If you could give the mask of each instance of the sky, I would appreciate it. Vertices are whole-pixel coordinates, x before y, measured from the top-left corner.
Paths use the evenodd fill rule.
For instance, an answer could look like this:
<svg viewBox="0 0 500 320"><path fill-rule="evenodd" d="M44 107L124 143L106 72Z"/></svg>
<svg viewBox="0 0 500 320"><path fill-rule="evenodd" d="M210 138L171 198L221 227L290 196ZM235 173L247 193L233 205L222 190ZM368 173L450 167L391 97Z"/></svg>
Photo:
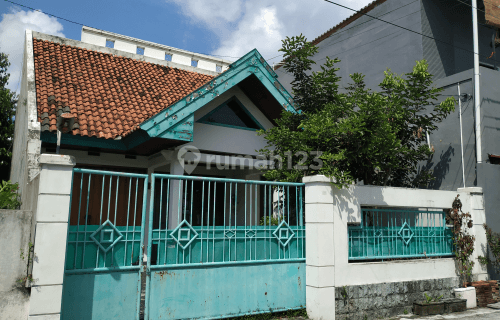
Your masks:
<svg viewBox="0 0 500 320"><path fill-rule="evenodd" d="M12 0L17 3L35 9L29 9L4 0L0 0L0 52L8 53L11 64L9 71L11 75L7 88L19 92L19 83L23 61L24 39L25 30L29 29L80 41L82 24L87 26L195 52L217 56L233 62L252 49L256 48L270 64L279 63L281 40L288 36L293 36L301 33L312 40L354 13L321 0L119 0L94 0L78 1L48 0L44 1L30 0ZM345 6L358 10L367 5L372 0L335 0Z"/></svg>

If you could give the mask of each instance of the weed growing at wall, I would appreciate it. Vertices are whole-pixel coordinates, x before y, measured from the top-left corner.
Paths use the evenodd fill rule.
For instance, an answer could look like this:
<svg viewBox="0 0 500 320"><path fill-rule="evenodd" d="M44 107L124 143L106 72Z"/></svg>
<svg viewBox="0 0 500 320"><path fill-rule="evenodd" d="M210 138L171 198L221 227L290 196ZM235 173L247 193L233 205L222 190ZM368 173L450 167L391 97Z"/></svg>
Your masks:
<svg viewBox="0 0 500 320"><path fill-rule="evenodd" d="M439 302L443 297L443 295L437 296L427 295L427 293L424 293L425 299L426 299L425 303L427 303L427 304Z"/></svg>
<svg viewBox="0 0 500 320"><path fill-rule="evenodd" d="M275 217L274 216L270 217L271 216L262 217L260 220L260 224L261 226L265 225L269 226L274 225L278 225L282 222L280 221L286 221L286 215L280 216L282 215Z"/></svg>
<svg viewBox="0 0 500 320"><path fill-rule="evenodd" d="M490 265L494 270L497 274L500 273L500 233L493 232L492 229L487 226L487 224L482 224L486 232L487 242L488 246L487 247L487 253L486 257L482 256L478 257L480 264L485 265Z"/></svg>
<svg viewBox="0 0 500 320"><path fill-rule="evenodd" d="M31 269L30 268L30 265L34 259L34 244L30 241L28 244L28 249L26 253L21 247L20 252L20 259L27 263L27 270ZM26 284L30 285L36 281L32 278L32 274L28 273L27 274L27 275L18 279L17 281L19 284L26 285Z"/></svg>
<svg viewBox="0 0 500 320"><path fill-rule="evenodd" d="M239 317L229 318L227 319L230 320L273 320L285 318L291 318L308 319L306 309L300 309L296 310L290 310L282 312L268 313L259 314L253 315L247 315Z"/></svg>

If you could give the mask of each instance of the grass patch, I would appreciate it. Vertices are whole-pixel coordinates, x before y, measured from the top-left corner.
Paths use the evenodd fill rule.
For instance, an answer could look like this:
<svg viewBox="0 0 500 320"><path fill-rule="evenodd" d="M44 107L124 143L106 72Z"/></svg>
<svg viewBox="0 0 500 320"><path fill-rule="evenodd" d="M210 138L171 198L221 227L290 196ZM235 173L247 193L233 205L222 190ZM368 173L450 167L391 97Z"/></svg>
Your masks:
<svg viewBox="0 0 500 320"><path fill-rule="evenodd" d="M266 313L251 315L239 316L241 317L226 318L229 320L270 320L284 318L303 317L307 319L308 319L307 313L305 308L303 309L283 311L283 312Z"/></svg>

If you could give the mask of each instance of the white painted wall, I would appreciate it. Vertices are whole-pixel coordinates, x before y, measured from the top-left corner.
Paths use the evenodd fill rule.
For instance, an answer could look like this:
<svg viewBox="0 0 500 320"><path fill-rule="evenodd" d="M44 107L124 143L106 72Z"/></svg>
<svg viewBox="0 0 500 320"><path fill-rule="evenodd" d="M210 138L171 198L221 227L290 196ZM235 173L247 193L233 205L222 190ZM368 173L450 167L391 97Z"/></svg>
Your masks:
<svg viewBox="0 0 500 320"><path fill-rule="evenodd" d="M335 287L391 282L396 282L457 277L454 258L408 260L384 262L348 263L348 223L361 222L361 206L372 206L409 207L435 209L450 208L457 193L452 191L430 190L369 186L353 186L339 190L324 176L313 176L303 178L305 185L306 253L306 303L308 314L312 319L335 319ZM487 270L478 264L477 255L485 255L486 242L485 233L481 225L485 218L482 188L463 188L458 189L464 212L471 212L474 223L471 233L476 236L473 273L478 280L487 279Z"/></svg>
<svg viewBox="0 0 500 320"><path fill-rule="evenodd" d="M165 53L167 52L160 50L154 48L146 47L145 47L145 51L144 55L147 56L161 60L164 60L165 58Z"/></svg>
<svg viewBox="0 0 500 320"><path fill-rule="evenodd" d="M81 37L81 41L87 43L96 45L101 46L105 46L106 44L106 37L100 36L100 35L88 32L84 32L82 31ZM107 39L110 40L112 39Z"/></svg>
<svg viewBox="0 0 500 320"><path fill-rule="evenodd" d="M192 57L189 57L191 56L176 53L172 53L172 62L179 63L179 64L191 66L191 63ZM209 70L212 71L216 71L214 70Z"/></svg>
<svg viewBox="0 0 500 320"><path fill-rule="evenodd" d="M257 136L255 131L239 129L201 123L196 122L217 107L234 96L238 99L259 123L266 129L270 129L273 125L264 115L239 88L236 87L229 90L215 99L199 110L195 112L194 119L195 117L193 142L188 144L196 146L199 150L209 150L219 152L247 155L259 155L256 151L266 146L266 140L261 136Z"/></svg>
<svg viewBox="0 0 500 320"><path fill-rule="evenodd" d="M99 156L95 156L89 155L87 151L67 149L61 148L60 153L66 155L73 156L76 160L76 165L84 165L86 164L95 165L124 167L139 168L148 168L148 157L144 156L136 156L136 159L126 158L124 154L117 154L101 152ZM46 148L42 148L42 152L46 152Z"/></svg>
<svg viewBox="0 0 500 320"><path fill-rule="evenodd" d="M36 205L36 193L37 183L33 183L39 172L39 159L41 146L40 135L40 126L37 115L34 65L33 46L33 35L31 30L26 30L24 49L24 59L21 84L21 89L16 110L16 115L13 150L12 163L10 177L11 181L19 183L19 193L21 196L22 210L32 210Z"/></svg>
<svg viewBox="0 0 500 320"><path fill-rule="evenodd" d="M29 305L29 293L25 285L26 281L18 282L28 275L27 271L30 236L30 232L32 221L32 212L21 210L4 210L0 209L0 246L2 250L0 261L0 319L25 319L28 317ZM19 257L22 252L24 258Z"/></svg>
<svg viewBox="0 0 500 320"><path fill-rule="evenodd" d="M203 69L209 70L216 71L216 63L211 61L201 60L201 58L198 62L198 68Z"/></svg>
<svg viewBox="0 0 500 320"><path fill-rule="evenodd" d="M206 70L214 72L216 71L216 65L222 65L222 71L225 71L231 62L213 57L167 46L151 42L114 33L83 26L82 28L81 41L87 43L100 46L105 46L106 40L110 40L114 41L114 49L135 54L137 47L145 48L144 55L145 56L161 60L165 60L165 53L168 53L172 55L172 62L188 66L191 66L191 59L198 60L198 69Z"/></svg>
<svg viewBox="0 0 500 320"><path fill-rule="evenodd" d="M137 49L138 45L135 43L127 41L122 40L108 39L105 38L105 40L114 40L114 49L131 53L137 53Z"/></svg>

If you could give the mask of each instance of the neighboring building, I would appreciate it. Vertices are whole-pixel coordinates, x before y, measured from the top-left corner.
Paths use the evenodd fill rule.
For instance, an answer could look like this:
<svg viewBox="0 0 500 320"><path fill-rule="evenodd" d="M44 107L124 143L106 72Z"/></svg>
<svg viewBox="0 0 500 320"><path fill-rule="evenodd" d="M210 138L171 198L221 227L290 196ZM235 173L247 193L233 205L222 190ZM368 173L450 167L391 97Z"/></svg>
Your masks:
<svg viewBox="0 0 500 320"><path fill-rule="evenodd" d="M146 57L173 62L181 65L194 67L194 68L220 73L227 69L231 62L211 56L205 55L147 41L84 26L82 28L81 41L87 43L103 47L113 48L120 51L142 55Z"/></svg>
<svg viewBox="0 0 500 320"><path fill-rule="evenodd" d="M461 95L463 149L461 145L459 107L439 126L439 130L430 136L430 142L435 148L434 156L421 166L433 169L436 179L429 187L433 189L454 190L460 187L483 187L487 221L496 231L500 231L500 216L496 213L500 203L500 167L494 155L500 155L500 118L498 105L500 94L498 90L500 57L492 45L498 42L497 30L500 14L499 9L488 4L486 10L482 1L478 1L479 29L481 123L482 141L482 159L476 159L476 149L474 125L472 11L469 3L456 0L376 0L360 11L416 32L406 30L359 13L355 14L312 41L320 50L313 59L318 62L312 69L317 71L327 56L342 60L339 64L342 88L350 82L349 74L362 73L369 88L376 89L384 76L384 71L388 68L399 74L411 71L417 60L427 59L430 73L435 75L434 84L444 89L442 99L452 95L458 100L459 86ZM286 89L290 90L291 75L278 66L275 70ZM461 150L464 158L463 164L464 178L462 172Z"/></svg>

